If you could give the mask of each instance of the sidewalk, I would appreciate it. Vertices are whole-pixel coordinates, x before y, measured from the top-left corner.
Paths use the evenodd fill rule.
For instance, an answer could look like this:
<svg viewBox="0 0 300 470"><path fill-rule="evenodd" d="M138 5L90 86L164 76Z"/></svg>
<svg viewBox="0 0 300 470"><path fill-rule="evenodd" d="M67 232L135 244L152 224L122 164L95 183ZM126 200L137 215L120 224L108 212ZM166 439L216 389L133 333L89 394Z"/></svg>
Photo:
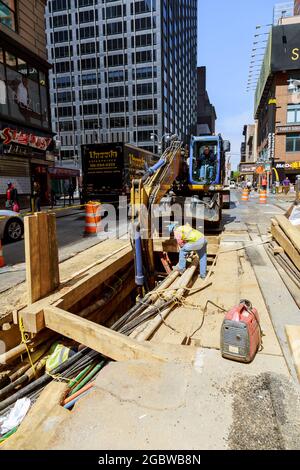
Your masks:
<svg viewBox="0 0 300 470"><path fill-rule="evenodd" d="M56 213L56 217L59 218L73 215L79 212L84 211L84 205L80 205L80 203L79 199L75 200L75 204L70 205L68 204L68 200L66 198L65 204L65 206L62 200L58 201L57 205L52 207L51 205L41 207L41 212L47 212ZM31 210L32 209L28 208L27 209L23 209L19 212L22 216L29 215L31 214Z"/></svg>

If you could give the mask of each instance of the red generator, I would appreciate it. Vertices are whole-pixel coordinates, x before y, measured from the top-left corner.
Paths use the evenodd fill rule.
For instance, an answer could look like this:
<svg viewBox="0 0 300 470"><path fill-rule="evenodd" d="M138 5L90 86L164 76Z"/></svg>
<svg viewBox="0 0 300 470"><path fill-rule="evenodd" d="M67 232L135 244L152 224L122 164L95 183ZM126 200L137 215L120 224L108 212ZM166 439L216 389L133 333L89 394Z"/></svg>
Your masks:
<svg viewBox="0 0 300 470"><path fill-rule="evenodd" d="M245 363L249 363L252 362L261 344L262 337L259 316L257 311L248 300L241 300L239 305L235 307L226 314L222 325L221 334L221 352L223 357L232 360Z"/></svg>

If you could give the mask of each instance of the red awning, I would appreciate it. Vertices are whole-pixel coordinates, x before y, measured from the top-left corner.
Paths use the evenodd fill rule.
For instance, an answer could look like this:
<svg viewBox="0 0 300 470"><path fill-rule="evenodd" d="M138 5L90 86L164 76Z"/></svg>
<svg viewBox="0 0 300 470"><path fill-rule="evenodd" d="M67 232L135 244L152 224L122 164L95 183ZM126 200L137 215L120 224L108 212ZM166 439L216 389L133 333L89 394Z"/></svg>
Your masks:
<svg viewBox="0 0 300 470"><path fill-rule="evenodd" d="M63 168L55 167L51 167L47 169L49 173L52 178L61 179L67 179L71 177L79 177L80 175L80 171L75 169Z"/></svg>

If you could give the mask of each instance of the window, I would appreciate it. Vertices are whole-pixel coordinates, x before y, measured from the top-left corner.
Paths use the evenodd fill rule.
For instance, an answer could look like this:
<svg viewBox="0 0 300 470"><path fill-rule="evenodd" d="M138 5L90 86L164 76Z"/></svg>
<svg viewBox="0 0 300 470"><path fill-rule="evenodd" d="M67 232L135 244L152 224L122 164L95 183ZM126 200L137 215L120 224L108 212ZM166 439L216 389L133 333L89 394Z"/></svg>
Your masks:
<svg viewBox="0 0 300 470"><path fill-rule="evenodd" d="M101 113L101 104L94 103L96 104L84 104L83 107L83 114L86 115L96 115Z"/></svg>
<svg viewBox="0 0 300 470"><path fill-rule="evenodd" d="M300 123L300 105L288 105L287 118L287 123L290 124L296 123Z"/></svg>
<svg viewBox="0 0 300 470"><path fill-rule="evenodd" d="M149 62L156 61L156 51L149 50L147 51L139 51L135 53L132 53L132 63L140 63Z"/></svg>
<svg viewBox="0 0 300 470"><path fill-rule="evenodd" d="M137 86L133 85L133 95L141 96L142 95L148 95L153 93L157 93L157 85L158 84L154 83L154 87L153 89L152 83L139 83L141 84L137 84Z"/></svg>
<svg viewBox="0 0 300 470"><path fill-rule="evenodd" d="M99 68L100 64L99 62L99 58L97 59L93 57L89 58L87 58L79 60L78 63L78 69L81 70L90 70L94 69Z"/></svg>
<svg viewBox="0 0 300 470"><path fill-rule="evenodd" d="M118 98L128 96L128 86L120 86L118 87L111 87L107 90L106 88L106 99L107 97L107 91L108 93L109 98Z"/></svg>
<svg viewBox="0 0 300 470"><path fill-rule="evenodd" d="M133 107L134 111L140 111L156 109L157 107L157 99L151 100L153 99L144 99L142 100L137 100L133 102Z"/></svg>
<svg viewBox="0 0 300 470"><path fill-rule="evenodd" d="M95 14L94 15L94 10L91 9L91 10L84 11L79 13L79 22L78 20L78 16L76 13L76 19L77 23L81 24L84 23L90 23L98 20L98 10L95 10Z"/></svg>
<svg viewBox="0 0 300 470"><path fill-rule="evenodd" d="M91 85L100 84L100 76L95 73L91 73L87 74L82 74L82 75L78 77L79 83L79 85L85 86L86 85Z"/></svg>
<svg viewBox="0 0 300 470"><path fill-rule="evenodd" d="M60 107L55 109L55 113L56 117L73 117L71 116L75 115L76 111L74 106L67 106L63 107Z"/></svg>
<svg viewBox="0 0 300 470"><path fill-rule="evenodd" d="M75 101L75 94L73 90L73 92L69 91L64 91L66 92L61 92L57 94L57 103L63 103Z"/></svg>
<svg viewBox="0 0 300 470"><path fill-rule="evenodd" d="M77 51L78 55L87 55L94 54L99 52L99 43L91 42L87 43L82 43L84 44L77 45Z"/></svg>
<svg viewBox="0 0 300 470"><path fill-rule="evenodd" d="M137 47L135 48L147 46L151 46L156 44L156 34L145 34L141 35L133 36L131 40L132 48Z"/></svg>
<svg viewBox="0 0 300 470"><path fill-rule="evenodd" d="M63 73L67 73L71 71L73 71L73 62L69 62L69 61L67 62L57 62L54 66L54 72L57 74Z"/></svg>
<svg viewBox="0 0 300 470"><path fill-rule="evenodd" d="M126 16L126 4L125 6L124 4L122 9L122 5L117 5L115 6L111 6L104 9L103 10L103 19L110 19L119 17Z"/></svg>
<svg viewBox="0 0 300 470"><path fill-rule="evenodd" d="M16 31L16 4L15 0L0 0L0 23L14 31Z"/></svg>
<svg viewBox="0 0 300 470"><path fill-rule="evenodd" d="M143 141L150 141L151 139L152 130L148 130L150 131L142 131L134 132L134 140Z"/></svg>
<svg viewBox="0 0 300 470"><path fill-rule="evenodd" d="M77 37L77 39L96 38L99 34L98 27L97 25L96 28L93 26L86 26L88 27L83 27L79 29L79 38L78 37L78 30L76 31Z"/></svg>
<svg viewBox="0 0 300 470"><path fill-rule="evenodd" d="M49 2L49 11L52 12L62 11L70 8L71 7L70 2L71 4L71 0L53 0Z"/></svg>
<svg viewBox="0 0 300 470"><path fill-rule="evenodd" d="M127 116L126 120L124 116L120 116L122 117L114 117L109 119L107 124L109 128L119 128L128 127L129 123L129 119Z"/></svg>
<svg viewBox="0 0 300 470"><path fill-rule="evenodd" d="M94 130L98 129L102 127L102 120L98 121L98 119L87 119L82 122L82 128L86 130Z"/></svg>
<svg viewBox="0 0 300 470"><path fill-rule="evenodd" d="M146 0L142 1L136 1L132 3L131 4L131 15L135 14L148 13L152 11L156 11L156 0Z"/></svg>
<svg viewBox="0 0 300 470"><path fill-rule="evenodd" d="M123 65L127 65L127 55L124 56L123 54L119 54L117 55L113 55L106 57L104 57L104 63L105 67L114 67Z"/></svg>
<svg viewBox="0 0 300 470"><path fill-rule="evenodd" d="M90 6L97 5L98 1L99 0L75 0L75 5L76 9L78 6L79 8L84 7Z"/></svg>
<svg viewBox="0 0 300 470"><path fill-rule="evenodd" d="M154 117L151 113L151 115L144 115L134 116L134 126L137 127L146 126L150 126L157 125L157 115L154 115Z"/></svg>
<svg viewBox="0 0 300 470"><path fill-rule="evenodd" d="M80 96L80 100L85 101L93 101L97 100L101 98L101 89L90 89L86 90L80 91L79 96Z"/></svg>
<svg viewBox="0 0 300 470"><path fill-rule="evenodd" d="M300 134L291 134L287 136L286 141L286 152L300 152Z"/></svg>
<svg viewBox="0 0 300 470"><path fill-rule="evenodd" d="M57 31L53 33L54 43L68 42L72 40L72 31L64 30L62 31Z"/></svg>
<svg viewBox="0 0 300 470"><path fill-rule="evenodd" d="M131 21L131 27L132 31L151 30L154 28L156 28L156 19L154 18L152 19L151 17L141 17L143 18L138 18L134 20Z"/></svg>
<svg viewBox="0 0 300 470"><path fill-rule="evenodd" d="M61 132L65 132L72 131L77 129L77 125L76 121L70 120L72 121L66 121L64 120L63 122L59 122L59 131Z"/></svg>
<svg viewBox="0 0 300 470"><path fill-rule="evenodd" d="M70 46L65 46L55 47L52 51L52 57L53 59L57 58L69 58L73 56L73 47L72 45Z"/></svg>
<svg viewBox="0 0 300 470"><path fill-rule="evenodd" d="M127 81L128 79L128 71L118 70L114 71L106 72L106 81L107 83L111 83L123 81Z"/></svg>
<svg viewBox="0 0 300 470"><path fill-rule="evenodd" d="M155 78L157 77L157 68L155 67L143 67L141 68L135 68L137 69L133 71L133 79L136 80L141 80Z"/></svg>
<svg viewBox="0 0 300 470"><path fill-rule="evenodd" d="M58 88L64 88L73 87L74 85L74 77L64 76L66 77L58 77L55 79L54 80L54 88L60 89Z"/></svg>
<svg viewBox="0 0 300 470"><path fill-rule="evenodd" d="M106 112L108 112L112 114L115 113L123 113L121 112L127 111L128 113L128 101L126 101L126 103L123 101L119 101L117 102L111 102L108 104L110 105L106 104Z"/></svg>
<svg viewBox="0 0 300 470"><path fill-rule="evenodd" d="M115 39L111 39L106 41L108 42L104 42L104 50L110 51L115 50L122 50L127 48L127 39L125 38L119 38Z"/></svg>
<svg viewBox="0 0 300 470"><path fill-rule="evenodd" d="M62 15L60 16L54 16L53 19L53 28L56 28L66 26L69 24L71 24L71 15ZM52 19L53 18L50 18L50 23Z"/></svg>
<svg viewBox="0 0 300 470"><path fill-rule="evenodd" d="M103 32L104 36L114 35L119 34L126 33L127 29L127 27L126 22L114 22L103 26Z"/></svg>

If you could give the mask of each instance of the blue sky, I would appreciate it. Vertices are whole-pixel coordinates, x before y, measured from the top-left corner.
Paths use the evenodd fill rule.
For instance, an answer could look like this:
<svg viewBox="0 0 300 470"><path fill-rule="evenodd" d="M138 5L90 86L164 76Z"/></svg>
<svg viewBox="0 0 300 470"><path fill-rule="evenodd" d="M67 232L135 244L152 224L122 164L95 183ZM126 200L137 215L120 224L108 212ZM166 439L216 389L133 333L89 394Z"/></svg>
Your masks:
<svg viewBox="0 0 300 470"><path fill-rule="evenodd" d="M249 66L254 34L258 33L255 28L258 24L264 25L272 23L274 0L198 0L198 65L207 65L207 88L211 101L215 105L218 118L216 131L221 132L224 138L232 141L232 153L236 154L240 152L243 124L253 122L254 93L246 93ZM233 154L232 161L235 167L238 162L239 157Z"/></svg>

